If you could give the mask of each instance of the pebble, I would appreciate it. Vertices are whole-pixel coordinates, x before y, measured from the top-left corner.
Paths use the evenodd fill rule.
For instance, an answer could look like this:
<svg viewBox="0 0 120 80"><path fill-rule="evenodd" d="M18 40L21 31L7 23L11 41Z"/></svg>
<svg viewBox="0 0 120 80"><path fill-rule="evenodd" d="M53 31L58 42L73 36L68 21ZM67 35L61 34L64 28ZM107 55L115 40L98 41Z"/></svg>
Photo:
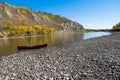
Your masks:
<svg viewBox="0 0 120 80"><path fill-rule="evenodd" d="M12 55L0 57L0 80L119 80L120 78L120 36L120 32L115 32L108 36L105 36L77 42L61 45L52 47L34 50L31 50L21 51L18 53Z"/></svg>

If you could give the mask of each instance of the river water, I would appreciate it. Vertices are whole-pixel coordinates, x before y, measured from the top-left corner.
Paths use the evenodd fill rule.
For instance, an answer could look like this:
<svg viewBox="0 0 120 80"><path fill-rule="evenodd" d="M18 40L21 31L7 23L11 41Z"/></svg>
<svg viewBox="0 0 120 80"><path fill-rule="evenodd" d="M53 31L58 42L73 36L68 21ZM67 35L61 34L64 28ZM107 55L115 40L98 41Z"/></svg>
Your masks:
<svg viewBox="0 0 120 80"><path fill-rule="evenodd" d="M49 46L61 45L59 44L65 44L73 42L77 42L81 40L84 40L92 38L101 36L105 35L109 35L112 33L106 32L93 32L85 33L81 33L77 32L79 33L67 34L59 34L53 35L41 36L37 36L24 38L20 38L6 39L0 39L0 56L13 54L17 52L18 51L17 48L18 45L29 45L27 44L32 45L36 45L43 44L47 43L49 48Z"/></svg>

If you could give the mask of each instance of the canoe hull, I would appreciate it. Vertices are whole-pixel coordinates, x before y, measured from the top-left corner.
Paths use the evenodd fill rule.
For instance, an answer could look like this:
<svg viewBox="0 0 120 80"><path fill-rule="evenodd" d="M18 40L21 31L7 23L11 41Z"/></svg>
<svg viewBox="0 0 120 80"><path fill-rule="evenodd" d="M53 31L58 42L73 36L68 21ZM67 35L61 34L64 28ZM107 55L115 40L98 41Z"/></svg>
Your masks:
<svg viewBox="0 0 120 80"><path fill-rule="evenodd" d="M38 49L42 48L47 47L47 44L42 44L44 45L40 45L30 46L17 46L18 49Z"/></svg>

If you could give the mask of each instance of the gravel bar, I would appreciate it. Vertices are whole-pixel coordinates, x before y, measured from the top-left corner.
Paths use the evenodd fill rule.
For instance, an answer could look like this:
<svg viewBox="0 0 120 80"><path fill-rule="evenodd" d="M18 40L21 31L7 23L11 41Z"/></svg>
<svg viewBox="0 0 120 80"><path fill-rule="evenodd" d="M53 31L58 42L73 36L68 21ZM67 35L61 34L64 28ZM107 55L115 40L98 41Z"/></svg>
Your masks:
<svg viewBox="0 0 120 80"><path fill-rule="evenodd" d="M52 47L49 47L41 49L32 50L20 51L17 53L12 55L6 56L2 56L0 59L0 80L120 80L120 32L115 32L111 34L111 35L99 37L77 42L66 44L61 45Z"/></svg>

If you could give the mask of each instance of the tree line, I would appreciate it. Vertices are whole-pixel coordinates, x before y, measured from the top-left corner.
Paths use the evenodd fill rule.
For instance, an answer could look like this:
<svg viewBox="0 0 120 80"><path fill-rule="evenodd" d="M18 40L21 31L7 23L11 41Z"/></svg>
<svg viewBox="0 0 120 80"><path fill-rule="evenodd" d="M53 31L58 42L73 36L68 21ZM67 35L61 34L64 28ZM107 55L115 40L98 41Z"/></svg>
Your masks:
<svg viewBox="0 0 120 80"><path fill-rule="evenodd" d="M0 32L0 37L4 37L5 36L9 37L14 36L24 36L39 35L47 35L53 32L55 32L55 28L51 27L48 27L44 25L36 24L34 26L20 25L16 25L12 24L15 23L11 20L4 20L3 24L0 24L0 27L6 31L7 32L2 31L4 32Z"/></svg>
<svg viewBox="0 0 120 80"><path fill-rule="evenodd" d="M115 31L120 31L120 21L119 23L114 26L113 26L112 30Z"/></svg>

